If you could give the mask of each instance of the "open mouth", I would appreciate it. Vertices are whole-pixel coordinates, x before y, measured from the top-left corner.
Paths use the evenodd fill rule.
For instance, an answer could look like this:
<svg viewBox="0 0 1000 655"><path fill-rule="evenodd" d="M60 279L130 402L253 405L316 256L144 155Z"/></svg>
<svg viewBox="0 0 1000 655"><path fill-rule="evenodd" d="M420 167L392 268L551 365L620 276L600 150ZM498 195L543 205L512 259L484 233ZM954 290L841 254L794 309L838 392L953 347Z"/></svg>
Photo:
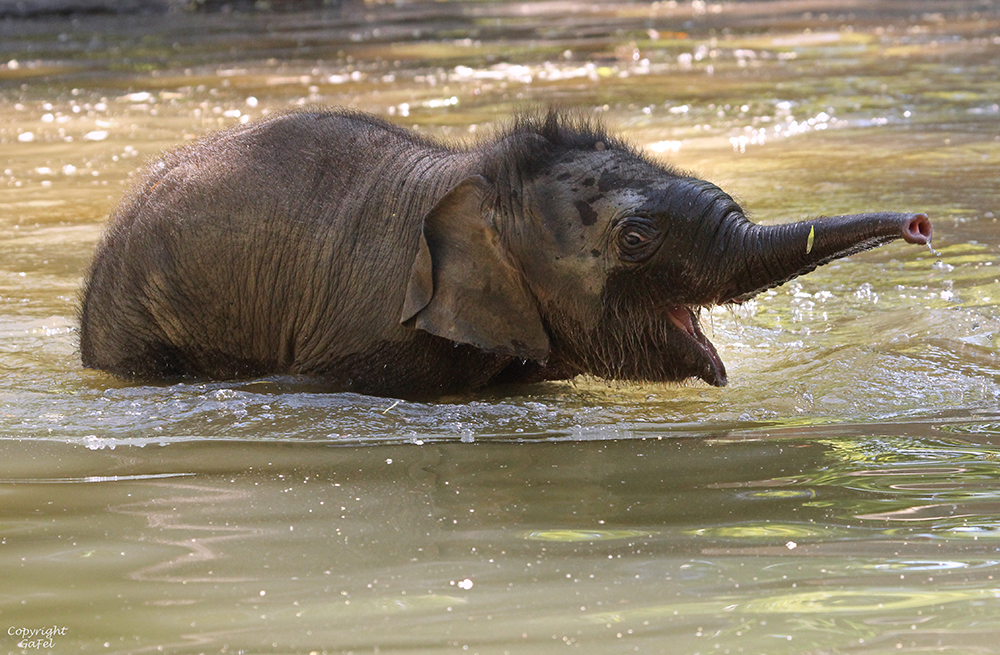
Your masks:
<svg viewBox="0 0 1000 655"><path fill-rule="evenodd" d="M702 365L697 377L714 386L725 387L727 380L725 367L714 346L702 332L695 311L692 307L684 305L679 305L668 308L668 317L674 325L689 338L693 350L700 360Z"/></svg>

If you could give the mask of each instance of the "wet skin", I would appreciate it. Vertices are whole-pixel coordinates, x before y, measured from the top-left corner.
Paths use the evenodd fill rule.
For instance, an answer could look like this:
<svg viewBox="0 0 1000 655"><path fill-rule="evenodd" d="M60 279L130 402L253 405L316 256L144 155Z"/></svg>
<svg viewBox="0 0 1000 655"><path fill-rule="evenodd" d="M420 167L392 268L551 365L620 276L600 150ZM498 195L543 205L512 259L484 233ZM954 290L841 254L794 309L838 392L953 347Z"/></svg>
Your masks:
<svg viewBox="0 0 1000 655"><path fill-rule="evenodd" d="M555 114L519 117L492 139L467 149L448 148L364 114L334 111L293 113L214 135L193 146L166 155L116 213L98 250L87 280L81 323L83 365L131 378L228 378L275 374L316 376L332 389L393 396L435 396L503 383L566 379L583 373L609 379L662 382L697 377L719 387L726 384L725 366L698 323L699 307L741 301L830 261L901 238L912 243L929 244L932 229L926 215L886 213L845 216L767 227L748 222L737 202L716 186L656 163L598 125Z"/></svg>

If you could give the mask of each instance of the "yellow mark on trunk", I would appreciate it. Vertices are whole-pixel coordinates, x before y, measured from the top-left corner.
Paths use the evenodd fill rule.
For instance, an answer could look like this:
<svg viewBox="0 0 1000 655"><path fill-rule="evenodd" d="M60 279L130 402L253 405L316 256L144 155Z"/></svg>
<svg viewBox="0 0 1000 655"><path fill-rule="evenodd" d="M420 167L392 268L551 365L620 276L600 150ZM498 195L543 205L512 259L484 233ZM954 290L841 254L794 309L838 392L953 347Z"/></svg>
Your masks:
<svg viewBox="0 0 1000 655"><path fill-rule="evenodd" d="M809 234L807 238L806 249L806 254L810 254L814 244L815 236L815 227L811 226Z"/></svg>

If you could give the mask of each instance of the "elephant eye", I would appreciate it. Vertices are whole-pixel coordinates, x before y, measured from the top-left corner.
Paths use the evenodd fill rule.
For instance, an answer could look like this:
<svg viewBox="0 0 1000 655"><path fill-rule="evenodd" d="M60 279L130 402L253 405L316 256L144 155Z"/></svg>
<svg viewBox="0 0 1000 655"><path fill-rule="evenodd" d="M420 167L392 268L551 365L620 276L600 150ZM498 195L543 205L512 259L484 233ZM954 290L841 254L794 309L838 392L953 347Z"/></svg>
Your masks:
<svg viewBox="0 0 1000 655"><path fill-rule="evenodd" d="M641 262L652 254L658 233L655 225L650 219L642 217L628 217L619 224L617 239L619 252L622 259L632 262Z"/></svg>
<svg viewBox="0 0 1000 655"><path fill-rule="evenodd" d="M637 230L630 230L623 235L622 239L626 246L632 248L637 247L649 240L646 236Z"/></svg>

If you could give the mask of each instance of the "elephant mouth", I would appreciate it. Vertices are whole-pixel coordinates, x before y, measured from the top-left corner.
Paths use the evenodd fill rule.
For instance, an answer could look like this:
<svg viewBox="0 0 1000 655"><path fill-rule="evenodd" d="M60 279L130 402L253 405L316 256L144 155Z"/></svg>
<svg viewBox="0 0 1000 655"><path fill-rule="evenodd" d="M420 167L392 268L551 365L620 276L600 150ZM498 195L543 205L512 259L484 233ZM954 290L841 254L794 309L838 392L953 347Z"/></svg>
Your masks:
<svg viewBox="0 0 1000 655"><path fill-rule="evenodd" d="M698 376L709 384L720 387L725 386L727 382L725 367L713 344L707 338L701 329L695 309L691 306L679 305L668 308L667 314L672 324L682 332L692 352L698 360Z"/></svg>

